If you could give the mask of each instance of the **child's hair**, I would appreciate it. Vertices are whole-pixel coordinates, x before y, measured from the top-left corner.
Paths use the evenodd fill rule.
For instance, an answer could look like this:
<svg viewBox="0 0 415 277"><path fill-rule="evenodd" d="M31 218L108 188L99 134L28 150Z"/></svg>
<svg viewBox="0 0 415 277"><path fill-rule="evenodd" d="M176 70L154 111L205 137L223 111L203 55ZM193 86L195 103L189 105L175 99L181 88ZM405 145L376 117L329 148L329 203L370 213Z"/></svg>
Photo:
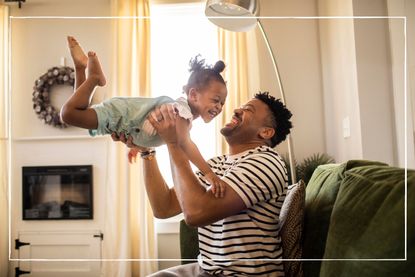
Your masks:
<svg viewBox="0 0 415 277"><path fill-rule="evenodd" d="M286 137L290 132L291 127L292 129L292 124L290 120L292 114L281 101L273 96L269 95L269 92L258 92L253 98L263 101L269 108L273 117L270 117L272 126L275 130L275 134L271 139L271 147L274 147L286 139Z"/></svg>
<svg viewBox="0 0 415 277"><path fill-rule="evenodd" d="M220 82L225 85L227 85L220 73L224 70L225 66L224 62L220 60L216 62L213 67L205 64L205 59L200 59L200 54L190 60L189 65L190 66L189 71L191 73L187 83L183 88L183 92L187 94L192 87L201 90L205 88L209 85L211 81L216 81Z"/></svg>

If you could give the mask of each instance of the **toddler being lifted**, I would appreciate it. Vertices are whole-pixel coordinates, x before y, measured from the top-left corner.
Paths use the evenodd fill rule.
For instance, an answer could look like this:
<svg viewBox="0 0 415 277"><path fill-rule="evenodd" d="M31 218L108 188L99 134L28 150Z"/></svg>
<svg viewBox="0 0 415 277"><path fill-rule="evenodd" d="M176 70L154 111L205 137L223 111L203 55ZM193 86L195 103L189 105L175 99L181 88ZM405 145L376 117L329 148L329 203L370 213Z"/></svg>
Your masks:
<svg viewBox="0 0 415 277"><path fill-rule="evenodd" d="M147 117L154 108L164 104L173 105L178 117L176 124L176 130L182 134L183 140L179 142L190 161L198 167L212 186L212 191L216 197L223 196L224 189L219 178L213 172L194 143L191 141L189 133L192 120L201 117L205 123L209 122L221 112L227 95L226 83L220 73L224 70L225 64L220 60L212 67L205 65L204 60L199 60L197 56L190 61L190 76L187 83L183 88L187 98L181 97L176 100L166 96L153 98L135 97L114 97L96 105L90 106L91 96L96 86L103 86L107 83L96 54L91 51L86 55L74 37L68 37L68 44L75 68L75 91L63 106L61 110L61 117L64 122L70 125L88 129L91 135L119 134L123 133L126 137L131 136L134 144L143 147L154 147L164 144L147 118ZM129 151L130 163L134 160L138 150L134 148ZM158 117L159 121L164 119Z"/></svg>

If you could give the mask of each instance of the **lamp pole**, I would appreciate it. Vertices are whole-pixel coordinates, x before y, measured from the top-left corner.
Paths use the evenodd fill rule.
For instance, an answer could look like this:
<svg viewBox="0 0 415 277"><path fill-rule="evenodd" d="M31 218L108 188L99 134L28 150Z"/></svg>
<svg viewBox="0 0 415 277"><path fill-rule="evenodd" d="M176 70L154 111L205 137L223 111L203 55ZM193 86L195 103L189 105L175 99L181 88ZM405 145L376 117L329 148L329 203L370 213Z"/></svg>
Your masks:
<svg viewBox="0 0 415 277"><path fill-rule="evenodd" d="M275 57L267 36L261 22L258 18L257 23L265 42L267 48L270 54L273 66L277 80L278 85L281 95L281 99L283 104L285 105L286 103L285 95L280 75ZM296 173L294 161L293 145L292 140L291 134L288 134L287 137L288 149L289 161L290 165L291 175L292 184L296 183Z"/></svg>
<svg viewBox="0 0 415 277"><path fill-rule="evenodd" d="M267 47L270 54L281 95L282 102L285 106L286 102L285 95L280 76L276 60L271 47L267 36L260 21L257 17L259 13L259 1L255 0L207 0L206 5L205 13L211 22L220 27L227 30L239 32L244 32L250 30L258 25ZM292 183L296 183L296 174L295 170L293 146L291 135L287 135L288 151L291 174L291 179Z"/></svg>

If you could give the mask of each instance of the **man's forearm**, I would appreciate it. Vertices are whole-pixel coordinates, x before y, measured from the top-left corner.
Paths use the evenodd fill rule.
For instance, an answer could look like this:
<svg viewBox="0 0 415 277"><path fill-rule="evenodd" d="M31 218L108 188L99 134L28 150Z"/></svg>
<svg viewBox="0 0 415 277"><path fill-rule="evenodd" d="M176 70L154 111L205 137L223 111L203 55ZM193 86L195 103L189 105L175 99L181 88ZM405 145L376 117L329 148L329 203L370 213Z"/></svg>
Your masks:
<svg viewBox="0 0 415 277"><path fill-rule="evenodd" d="M179 142L181 137L177 135L176 122L177 116L171 106L163 107L154 110L154 116L148 117L152 125L153 125L168 147L174 184L174 193L178 210L183 212L186 221L189 225L198 226L204 226L218 221L229 216L234 215L246 208L244 201L234 189L226 189L226 193L224 197L216 198L211 190L207 190L202 186L190 167L189 159L181 147ZM146 182L151 184L153 176L149 175ZM220 180L220 186L229 186L224 181ZM153 195L151 196L154 203L160 199ZM154 119L160 117L164 120L158 121Z"/></svg>
<svg viewBox="0 0 415 277"><path fill-rule="evenodd" d="M157 162L155 156L152 160L143 159L142 161L143 165L144 181L147 193L153 213L156 218L168 218L178 214L181 212L174 189L169 188L165 182L160 172Z"/></svg>
<svg viewBox="0 0 415 277"><path fill-rule="evenodd" d="M179 145L175 144L169 144L168 146L170 157L175 190L182 212L183 211L185 218L188 223L194 221L202 222L206 220L205 218L208 214L206 211L206 202L208 197L208 193L204 187L202 187L192 170L187 156Z"/></svg>

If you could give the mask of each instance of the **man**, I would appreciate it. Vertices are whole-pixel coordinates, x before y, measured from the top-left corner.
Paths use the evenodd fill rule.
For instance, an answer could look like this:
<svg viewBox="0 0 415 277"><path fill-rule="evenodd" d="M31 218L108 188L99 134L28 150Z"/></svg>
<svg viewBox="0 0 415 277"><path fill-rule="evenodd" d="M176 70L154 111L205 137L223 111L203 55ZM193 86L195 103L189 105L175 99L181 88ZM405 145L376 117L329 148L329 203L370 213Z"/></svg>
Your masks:
<svg viewBox="0 0 415 277"><path fill-rule="evenodd" d="M281 158L272 148L285 139L292 126L290 121L291 113L281 102L266 92L257 94L243 106L235 110L231 121L222 128L221 132L229 145L229 154L213 158L207 162L219 177L227 193L219 192L221 197L217 198L211 191L208 184L200 172L193 173L188 159L178 144L181 134L176 134L175 123L175 112L168 106L163 106L152 113L149 119L168 147L174 184L173 189L167 186L160 173L157 163L154 150L142 149L145 185L155 218L168 218L183 212L186 224L198 227L200 256L197 263L180 266L156 273L150 276L224 276L228 275L239 276L284 276L282 257L281 239L279 233L279 213L286 194L287 184L287 171ZM128 146L133 147L130 140L120 137Z"/></svg>

